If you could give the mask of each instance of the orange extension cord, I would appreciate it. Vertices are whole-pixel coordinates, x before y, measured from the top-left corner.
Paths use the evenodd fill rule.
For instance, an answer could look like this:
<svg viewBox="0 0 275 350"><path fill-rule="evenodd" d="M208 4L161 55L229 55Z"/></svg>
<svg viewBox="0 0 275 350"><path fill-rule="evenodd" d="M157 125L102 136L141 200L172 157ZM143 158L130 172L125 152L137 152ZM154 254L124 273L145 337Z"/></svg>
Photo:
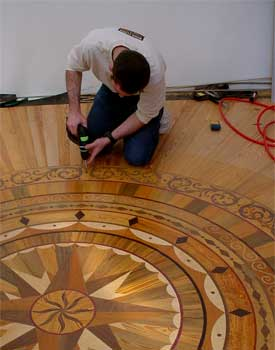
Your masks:
<svg viewBox="0 0 275 350"><path fill-rule="evenodd" d="M251 102L247 99L233 98L223 98L219 103L219 110L221 114L223 119L228 126L239 135L245 139L251 142L264 146L267 153L274 162L275 160L275 155L271 152L270 148L275 147L275 139L267 136L267 130L271 125L275 124L275 119L269 122L261 129L260 125L261 123L261 119L266 111L271 110L275 110L275 105L268 105L257 102ZM228 120L223 111L223 102L227 101L234 101L251 104L263 107L263 109L258 115L256 124L258 132L262 136L263 140L259 141L250 137L246 135L240 131Z"/></svg>

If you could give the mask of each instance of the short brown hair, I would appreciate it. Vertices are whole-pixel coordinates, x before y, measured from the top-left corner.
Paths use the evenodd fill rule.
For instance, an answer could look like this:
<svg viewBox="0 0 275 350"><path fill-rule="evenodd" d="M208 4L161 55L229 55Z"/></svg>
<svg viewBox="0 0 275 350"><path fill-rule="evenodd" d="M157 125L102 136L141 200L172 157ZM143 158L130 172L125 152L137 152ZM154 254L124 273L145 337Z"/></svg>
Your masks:
<svg viewBox="0 0 275 350"><path fill-rule="evenodd" d="M113 74L113 80L120 85L120 88L125 92L129 94L134 94L144 89L148 83L150 79L150 67L148 62L144 56L138 52L133 50L124 50L118 55L114 61L112 72Z"/></svg>

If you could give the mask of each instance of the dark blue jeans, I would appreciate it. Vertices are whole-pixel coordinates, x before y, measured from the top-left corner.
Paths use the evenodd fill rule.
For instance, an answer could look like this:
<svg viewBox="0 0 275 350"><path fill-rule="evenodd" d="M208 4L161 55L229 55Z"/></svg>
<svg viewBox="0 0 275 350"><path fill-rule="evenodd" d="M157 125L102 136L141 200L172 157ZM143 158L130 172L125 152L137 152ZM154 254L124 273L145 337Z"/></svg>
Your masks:
<svg viewBox="0 0 275 350"><path fill-rule="evenodd" d="M139 99L138 95L124 97L120 98L118 94L112 92L109 88L104 85L102 85L95 97L94 102L88 117L88 130L90 139L93 140L103 136L108 131L112 131L122 123L132 114L136 111ZM160 120L163 113L163 107L158 115L136 132L124 138L124 156L129 164L140 166L147 164L151 159L159 141L159 136Z"/></svg>

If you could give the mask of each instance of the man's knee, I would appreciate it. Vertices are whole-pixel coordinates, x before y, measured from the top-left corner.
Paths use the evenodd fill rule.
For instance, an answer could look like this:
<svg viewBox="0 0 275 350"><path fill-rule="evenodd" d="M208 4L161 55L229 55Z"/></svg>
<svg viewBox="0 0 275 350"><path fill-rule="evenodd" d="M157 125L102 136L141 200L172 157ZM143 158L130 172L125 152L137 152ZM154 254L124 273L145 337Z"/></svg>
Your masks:
<svg viewBox="0 0 275 350"><path fill-rule="evenodd" d="M147 153L146 151L141 152L140 150L139 152L132 150L133 151L127 150L124 151L124 156L126 160L130 165L137 166L144 166L149 163L151 159L153 154L149 154L147 149Z"/></svg>

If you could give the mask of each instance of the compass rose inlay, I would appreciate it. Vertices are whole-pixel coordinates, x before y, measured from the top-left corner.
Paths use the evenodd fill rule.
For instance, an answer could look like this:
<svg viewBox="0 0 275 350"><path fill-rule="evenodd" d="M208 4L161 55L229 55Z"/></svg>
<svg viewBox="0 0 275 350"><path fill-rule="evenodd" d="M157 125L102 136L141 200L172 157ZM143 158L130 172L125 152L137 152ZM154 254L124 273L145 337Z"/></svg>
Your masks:
<svg viewBox="0 0 275 350"><path fill-rule="evenodd" d="M193 287L188 277L171 260L150 247L137 243L133 246L130 240L100 233L82 233L85 242L68 242L72 237L71 232L57 232L52 234L34 236L24 242L33 246L3 257L1 263L2 278L5 282L2 297L2 330L1 345L3 350L19 349L22 345L47 350L50 344L51 350L88 350L92 348L100 350L123 350L129 348L129 339L135 338L134 350L146 349L148 344L154 344L155 349L171 349L184 338L182 312L180 298L184 299ZM199 335L202 328L202 313L198 321ZM86 241L92 237L97 243ZM181 288L187 284L187 291ZM17 327L17 333L10 332ZM41 239L44 244L39 246ZM161 270L156 267L161 264ZM28 263L32 258L32 264Z"/></svg>
<svg viewBox="0 0 275 350"><path fill-rule="evenodd" d="M69 290L60 290L42 296L35 302L31 310L32 319L35 325L42 330L50 333L61 334L72 333L86 327L92 320L95 314L95 307L91 299L87 296L77 291Z"/></svg>

